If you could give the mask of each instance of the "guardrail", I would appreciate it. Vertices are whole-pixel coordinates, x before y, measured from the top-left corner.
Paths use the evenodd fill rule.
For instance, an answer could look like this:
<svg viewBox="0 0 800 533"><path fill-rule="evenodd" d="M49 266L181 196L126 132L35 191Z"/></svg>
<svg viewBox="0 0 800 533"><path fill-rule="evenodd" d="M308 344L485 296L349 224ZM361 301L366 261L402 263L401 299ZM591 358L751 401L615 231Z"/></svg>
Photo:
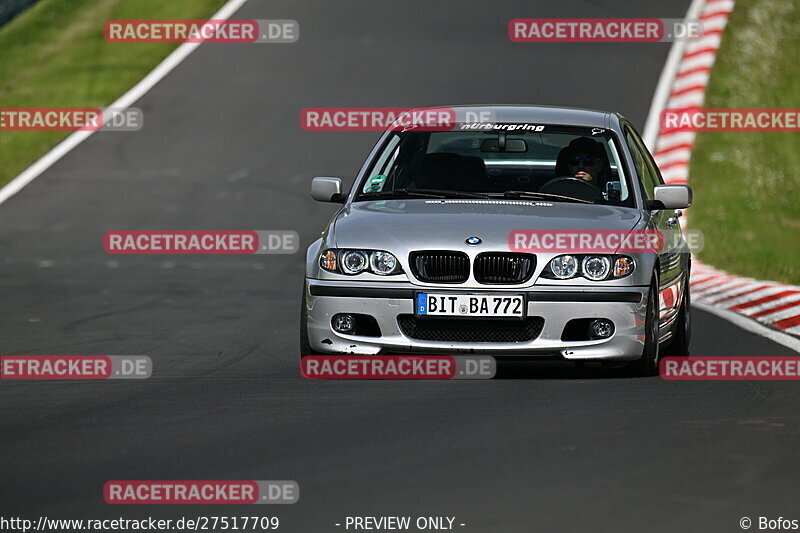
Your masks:
<svg viewBox="0 0 800 533"><path fill-rule="evenodd" d="M0 0L0 27L36 2L38 0Z"/></svg>

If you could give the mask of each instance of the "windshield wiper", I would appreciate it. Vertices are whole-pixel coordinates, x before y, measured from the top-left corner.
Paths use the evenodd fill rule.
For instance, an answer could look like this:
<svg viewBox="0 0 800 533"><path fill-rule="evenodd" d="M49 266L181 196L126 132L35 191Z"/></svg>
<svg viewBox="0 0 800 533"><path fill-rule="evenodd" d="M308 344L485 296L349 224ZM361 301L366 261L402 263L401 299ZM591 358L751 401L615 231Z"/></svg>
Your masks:
<svg viewBox="0 0 800 533"><path fill-rule="evenodd" d="M490 196L484 194L454 191L427 189L394 189L394 190L363 193L359 194L358 198L377 199L383 198L400 197L440 198L480 198L485 199Z"/></svg>
<svg viewBox="0 0 800 533"><path fill-rule="evenodd" d="M486 199L490 197L487 194L483 193L475 193L463 191L456 191L432 189L401 189L415 193L427 193L439 195L444 198L477 198Z"/></svg>
<svg viewBox="0 0 800 533"><path fill-rule="evenodd" d="M551 194L527 191L517 191L511 190L500 193L492 193L490 197L517 198L547 200L593 204L596 203L593 201L573 197Z"/></svg>

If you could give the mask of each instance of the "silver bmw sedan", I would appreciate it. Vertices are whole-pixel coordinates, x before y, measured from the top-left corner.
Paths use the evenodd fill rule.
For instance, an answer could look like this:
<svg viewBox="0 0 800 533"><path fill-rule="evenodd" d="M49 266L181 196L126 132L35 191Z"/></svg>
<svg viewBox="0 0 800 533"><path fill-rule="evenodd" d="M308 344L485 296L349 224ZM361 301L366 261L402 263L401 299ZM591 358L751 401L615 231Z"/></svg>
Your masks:
<svg viewBox="0 0 800 533"><path fill-rule="evenodd" d="M453 122L426 127L410 122L389 127L368 156L349 192L343 192L340 178L318 177L312 181L312 196L319 201L342 204L318 240L308 246L300 325L300 356L315 354L482 354L552 358L580 361L628 361L643 375L657 374L659 355L688 355L690 334L689 251L678 223L681 211L691 205L691 189L684 185L665 185L654 160L632 124L618 113L578 109L526 106L473 106L436 109L454 114Z"/></svg>

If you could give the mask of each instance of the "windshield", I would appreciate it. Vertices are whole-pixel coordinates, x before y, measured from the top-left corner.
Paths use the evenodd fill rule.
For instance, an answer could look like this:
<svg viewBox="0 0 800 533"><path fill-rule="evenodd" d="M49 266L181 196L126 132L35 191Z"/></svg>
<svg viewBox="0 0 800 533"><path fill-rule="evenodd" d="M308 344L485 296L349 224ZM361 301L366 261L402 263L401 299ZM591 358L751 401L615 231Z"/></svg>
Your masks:
<svg viewBox="0 0 800 533"><path fill-rule="evenodd" d="M355 201L396 197L515 197L632 206L634 202L614 136L610 130L598 128L536 125L532 124L496 125L504 129L469 129L485 125L460 124L455 131L411 131L393 132L386 140L359 186Z"/></svg>

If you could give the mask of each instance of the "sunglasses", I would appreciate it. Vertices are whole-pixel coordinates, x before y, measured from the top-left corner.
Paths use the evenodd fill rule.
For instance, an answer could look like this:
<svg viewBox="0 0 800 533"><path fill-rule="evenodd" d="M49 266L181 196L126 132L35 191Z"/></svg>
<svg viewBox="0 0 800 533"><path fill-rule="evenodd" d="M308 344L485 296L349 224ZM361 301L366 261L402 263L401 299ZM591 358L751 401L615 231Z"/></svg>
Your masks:
<svg viewBox="0 0 800 533"><path fill-rule="evenodd" d="M585 165L592 165L599 161L599 158L591 156L580 157L576 156L571 156L566 159L567 163L572 166L578 166L581 162Z"/></svg>

